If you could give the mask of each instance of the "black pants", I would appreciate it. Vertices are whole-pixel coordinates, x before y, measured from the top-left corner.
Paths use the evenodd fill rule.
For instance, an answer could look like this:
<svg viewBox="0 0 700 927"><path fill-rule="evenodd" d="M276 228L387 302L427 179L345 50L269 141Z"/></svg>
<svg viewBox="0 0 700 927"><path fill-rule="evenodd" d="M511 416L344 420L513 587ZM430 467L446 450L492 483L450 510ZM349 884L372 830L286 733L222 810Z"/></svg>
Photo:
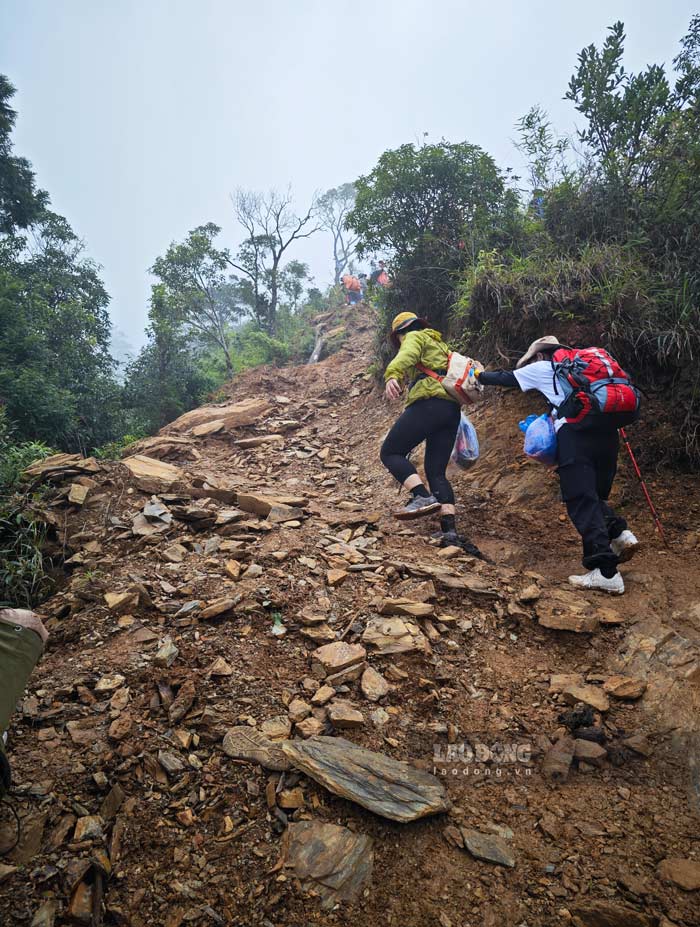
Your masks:
<svg viewBox="0 0 700 927"><path fill-rule="evenodd" d="M381 462L401 484L411 475L416 473L416 468L407 458L408 454L425 439L426 445L424 467L431 491L441 504L454 504L454 493L445 473L455 441L460 419L460 407L456 402L438 398L430 398L417 401L408 406L391 429L381 448Z"/></svg>
<svg viewBox="0 0 700 927"><path fill-rule="evenodd" d="M628 527L625 519L617 515L607 503L616 472L619 443L618 433L616 429L578 431L565 424L558 432L557 459L562 498L566 505L569 517L581 536L583 543L583 565L588 569L599 568L604 575L610 577L616 573L618 560L610 546L610 541Z"/></svg>

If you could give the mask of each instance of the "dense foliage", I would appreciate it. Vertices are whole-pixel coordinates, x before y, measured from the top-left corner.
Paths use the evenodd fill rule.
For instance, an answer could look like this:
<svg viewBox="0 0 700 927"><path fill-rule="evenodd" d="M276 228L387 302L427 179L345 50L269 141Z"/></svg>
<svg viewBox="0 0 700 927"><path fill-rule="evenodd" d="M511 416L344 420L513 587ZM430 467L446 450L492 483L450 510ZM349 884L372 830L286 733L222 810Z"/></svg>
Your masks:
<svg viewBox="0 0 700 927"><path fill-rule="evenodd" d="M356 181L356 201L347 221L359 237L357 251L361 255L380 250L391 255L394 284L388 303L431 317L441 324L454 298L454 275L470 263L482 249L512 245L519 232L518 199L491 157L476 145L442 142L418 147L410 143L384 153L373 170Z"/></svg>
<svg viewBox="0 0 700 927"><path fill-rule="evenodd" d="M0 76L0 332L0 399L20 438L37 439L75 450L96 445L109 436L116 399L111 359L108 350L110 326L107 310L108 298L95 265L85 257L83 246L65 219L49 211L47 193L37 190L29 162L12 154L10 135L16 116L8 104L15 89Z"/></svg>
<svg viewBox="0 0 700 927"><path fill-rule="evenodd" d="M654 63L637 75L624 69L624 26L613 24L601 48L591 45L583 49L565 95L585 121L575 144L557 134L537 105L519 121L520 147L529 160L530 188L517 190L486 153L469 144L409 145L384 153L371 173L357 181L357 201L348 221L359 235L359 253L382 249L389 257L395 286L384 301L386 318L399 308L413 309L446 329L465 348L487 360L515 359L531 339L549 331L574 344L599 343L613 350L649 393L673 398L663 412L673 427L663 430L663 450L700 463L700 171L700 15L694 18L673 63L673 75Z"/></svg>
<svg viewBox="0 0 700 927"><path fill-rule="evenodd" d="M583 49L566 95L586 121L577 138L584 151L578 158L565 157L565 146L555 136L544 114L535 108L521 123L523 149L530 158L537 190L524 220L527 231L524 251L499 250L483 255L461 279L457 314L466 339L488 348L488 356L517 356L523 344L546 329L579 342L595 340L610 348L635 374L648 393L673 398L664 411L674 428L664 431L664 451L700 462L700 251L700 17L694 18L675 61L672 79L661 65L651 65L638 75L624 69L624 28L616 22L600 50L593 45Z"/></svg>

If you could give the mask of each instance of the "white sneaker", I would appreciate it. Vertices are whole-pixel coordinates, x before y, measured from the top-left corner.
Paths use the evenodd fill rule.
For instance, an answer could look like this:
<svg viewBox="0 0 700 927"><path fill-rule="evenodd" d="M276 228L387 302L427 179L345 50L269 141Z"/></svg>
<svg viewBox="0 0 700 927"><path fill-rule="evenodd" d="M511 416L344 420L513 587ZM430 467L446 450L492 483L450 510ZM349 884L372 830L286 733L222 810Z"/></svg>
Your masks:
<svg viewBox="0 0 700 927"><path fill-rule="evenodd" d="M583 575L575 575L569 576L568 582L580 588L603 591L615 595L622 595L625 590L623 579L619 571L611 578L604 577L598 568L597 568Z"/></svg>
<svg viewBox="0 0 700 927"><path fill-rule="evenodd" d="M625 562L632 558L640 548L640 542L632 532L626 529L617 537L610 542L611 549L618 558L619 562Z"/></svg>

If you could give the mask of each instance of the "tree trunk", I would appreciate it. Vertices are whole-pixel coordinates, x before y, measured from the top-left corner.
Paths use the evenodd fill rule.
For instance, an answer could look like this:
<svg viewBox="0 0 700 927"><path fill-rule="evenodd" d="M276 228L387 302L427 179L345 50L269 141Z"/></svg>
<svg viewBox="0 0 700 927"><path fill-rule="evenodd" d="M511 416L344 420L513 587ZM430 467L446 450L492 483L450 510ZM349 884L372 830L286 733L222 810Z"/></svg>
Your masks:
<svg viewBox="0 0 700 927"><path fill-rule="evenodd" d="M276 327L276 316L278 297L278 265L276 262L271 269L270 278L270 301L268 309L268 332L272 337L275 333Z"/></svg>
<svg viewBox="0 0 700 927"><path fill-rule="evenodd" d="M317 363L319 361L322 349L325 341L323 329L323 325L321 324L316 328L315 339L315 344L312 352L307 364Z"/></svg>
<svg viewBox="0 0 700 927"><path fill-rule="evenodd" d="M226 369L227 376L230 380L234 375L234 370L230 353L228 346L227 345L223 348L224 352Z"/></svg>

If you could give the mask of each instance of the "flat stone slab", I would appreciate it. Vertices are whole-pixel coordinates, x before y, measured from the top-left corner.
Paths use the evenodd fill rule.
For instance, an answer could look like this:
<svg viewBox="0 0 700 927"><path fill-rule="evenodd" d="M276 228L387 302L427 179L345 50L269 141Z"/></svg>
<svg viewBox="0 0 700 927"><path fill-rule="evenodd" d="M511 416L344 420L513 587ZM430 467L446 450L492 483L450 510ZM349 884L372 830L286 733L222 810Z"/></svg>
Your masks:
<svg viewBox="0 0 700 927"><path fill-rule="evenodd" d="M599 627L599 618L594 608L584 599L577 597L570 593L554 590L537 602L535 608L539 625L554 630L561 630L576 633L592 633Z"/></svg>
<svg viewBox="0 0 700 927"><path fill-rule="evenodd" d="M549 690L549 694L559 694L566 688L571 685L580 686L585 684L584 675L579 673L554 674L550 677Z"/></svg>
<svg viewBox="0 0 700 927"><path fill-rule="evenodd" d="M221 419L215 419L215 420L203 423L192 428L192 434L198 437L203 437L221 432L225 427L225 422Z"/></svg>
<svg viewBox="0 0 700 927"><path fill-rule="evenodd" d="M369 836L357 834L342 826L306 821L290 823L284 837L282 852L284 867L291 870L300 881L305 891L314 890L322 898L322 906L327 909L341 902L351 903L357 901L371 878L373 866L373 841Z"/></svg>
<svg viewBox="0 0 700 927"><path fill-rule="evenodd" d="M647 687L647 682L639 678L621 675L615 675L608 678L603 685L604 691L615 698L623 700L628 700L632 701L641 698Z"/></svg>
<svg viewBox="0 0 700 927"><path fill-rule="evenodd" d="M657 919L622 905L601 901L593 901L588 903L573 906L570 911L583 927L654 927L658 923Z"/></svg>
<svg viewBox="0 0 700 927"><path fill-rule="evenodd" d="M134 477L154 480L167 486L183 478L183 471L178 467L141 454L125 458L122 462L130 471Z"/></svg>
<svg viewBox="0 0 700 927"><path fill-rule="evenodd" d="M385 598L378 601L378 611L383 615L395 615L411 617L427 617L432 616L435 612L435 608L432 604L415 601L405 598Z"/></svg>
<svg viewBox="0 0 700 927"><path fill-rule="evenodd" d="M346 798L385 818L401 822L408 822L448 810L449 802L443 785L436 776L379 753L365 749L341 737L318 736L305 741L282 742L281 747L292 765L340 797Z"/></svg>
<svg viewBox="0 0 700 927"><path fill-rule="evenodd" d="M363 662L366 656L365 648L357 644L349 644L343 641L337 641L317 648L312 654L312 664L318 673L333 674Z"/></svg>
<svg viewBox="0 0 700 927"><path fill-rule="evenodd" d="M230 728L224 737L222 746L225 753L232 758L256 763L266 769L274 771L287 771L290 767L290 762L277 744L260 732L250 727L244 725Z"/></svg>
<svg viewBox="0 0 700 927"><path fill-rule="evenodd" d="M263 398L249 398L240 401L218 406L205 406L190 411L184 414L164 428L161 433L166 434L190 431L201 425L213 422L222 422L227 430L254 423L268 414L272 410L272 406L268 400Z"/></svg>
<svg viewBox="0 0 700 927"><path fill-rule="evenodd" d="M364 718L361 712L349 702L339 699L330 703L328 707L328 717L334 728L338 729L347 728L358 728L364 726Z"/></svg>
<svg viewBox="0 0 700 927"><path fill-rule="evenodd" d="M99 473L100 467L95 458L85 458L78 454L59 453L33 463L23 471L23 478L28 479L58 474L67 470L76 470L86 473Z"/></svg>
<svg viewBox="0 0 700 927"><path fill-rule="evenodd" d="M661 880L673 882L685 891L693 891L700 890L700 861L681 858L667 858L658 863L657 871Z"/></svg>
<svg viewBox="0 0 700 927"><path fill-rule="evenodd" d="M578 702L588 705L600 712L604 712L609 710L609 700L607 695L600 687L584 684L582 685L570 684L563 689L561 693L562 700L569 704L574 704Z"/></svg>
<svg viewBox="0 0 700 927"><path fill-rule="evenodd" d="M372 647L380 654L390 654L417 651L427 652L428 648L428 641L416 624L410 621L405 621L399 617L383 617L370 619L362 636L363 642Z"/></svg>
<svg viewBox="0 0 700 927"><path fill-rule="evenodd" d="M515 858L511 849L505 840L501 836L490 834L484 834L476 830L462 827L461 831L466 849L476 858L511 868L515 867Z"/></svg>
<svg viewBox="0 0 700 927"><path fill-rule="evenodd" d="M458 575L451 573L443 573L437 572L434 577L436 582L450 589L457 590L463 590L476 596L480 596L486 598L498 598L500 594L498 590L477 576L469 575Z"/></svg>

